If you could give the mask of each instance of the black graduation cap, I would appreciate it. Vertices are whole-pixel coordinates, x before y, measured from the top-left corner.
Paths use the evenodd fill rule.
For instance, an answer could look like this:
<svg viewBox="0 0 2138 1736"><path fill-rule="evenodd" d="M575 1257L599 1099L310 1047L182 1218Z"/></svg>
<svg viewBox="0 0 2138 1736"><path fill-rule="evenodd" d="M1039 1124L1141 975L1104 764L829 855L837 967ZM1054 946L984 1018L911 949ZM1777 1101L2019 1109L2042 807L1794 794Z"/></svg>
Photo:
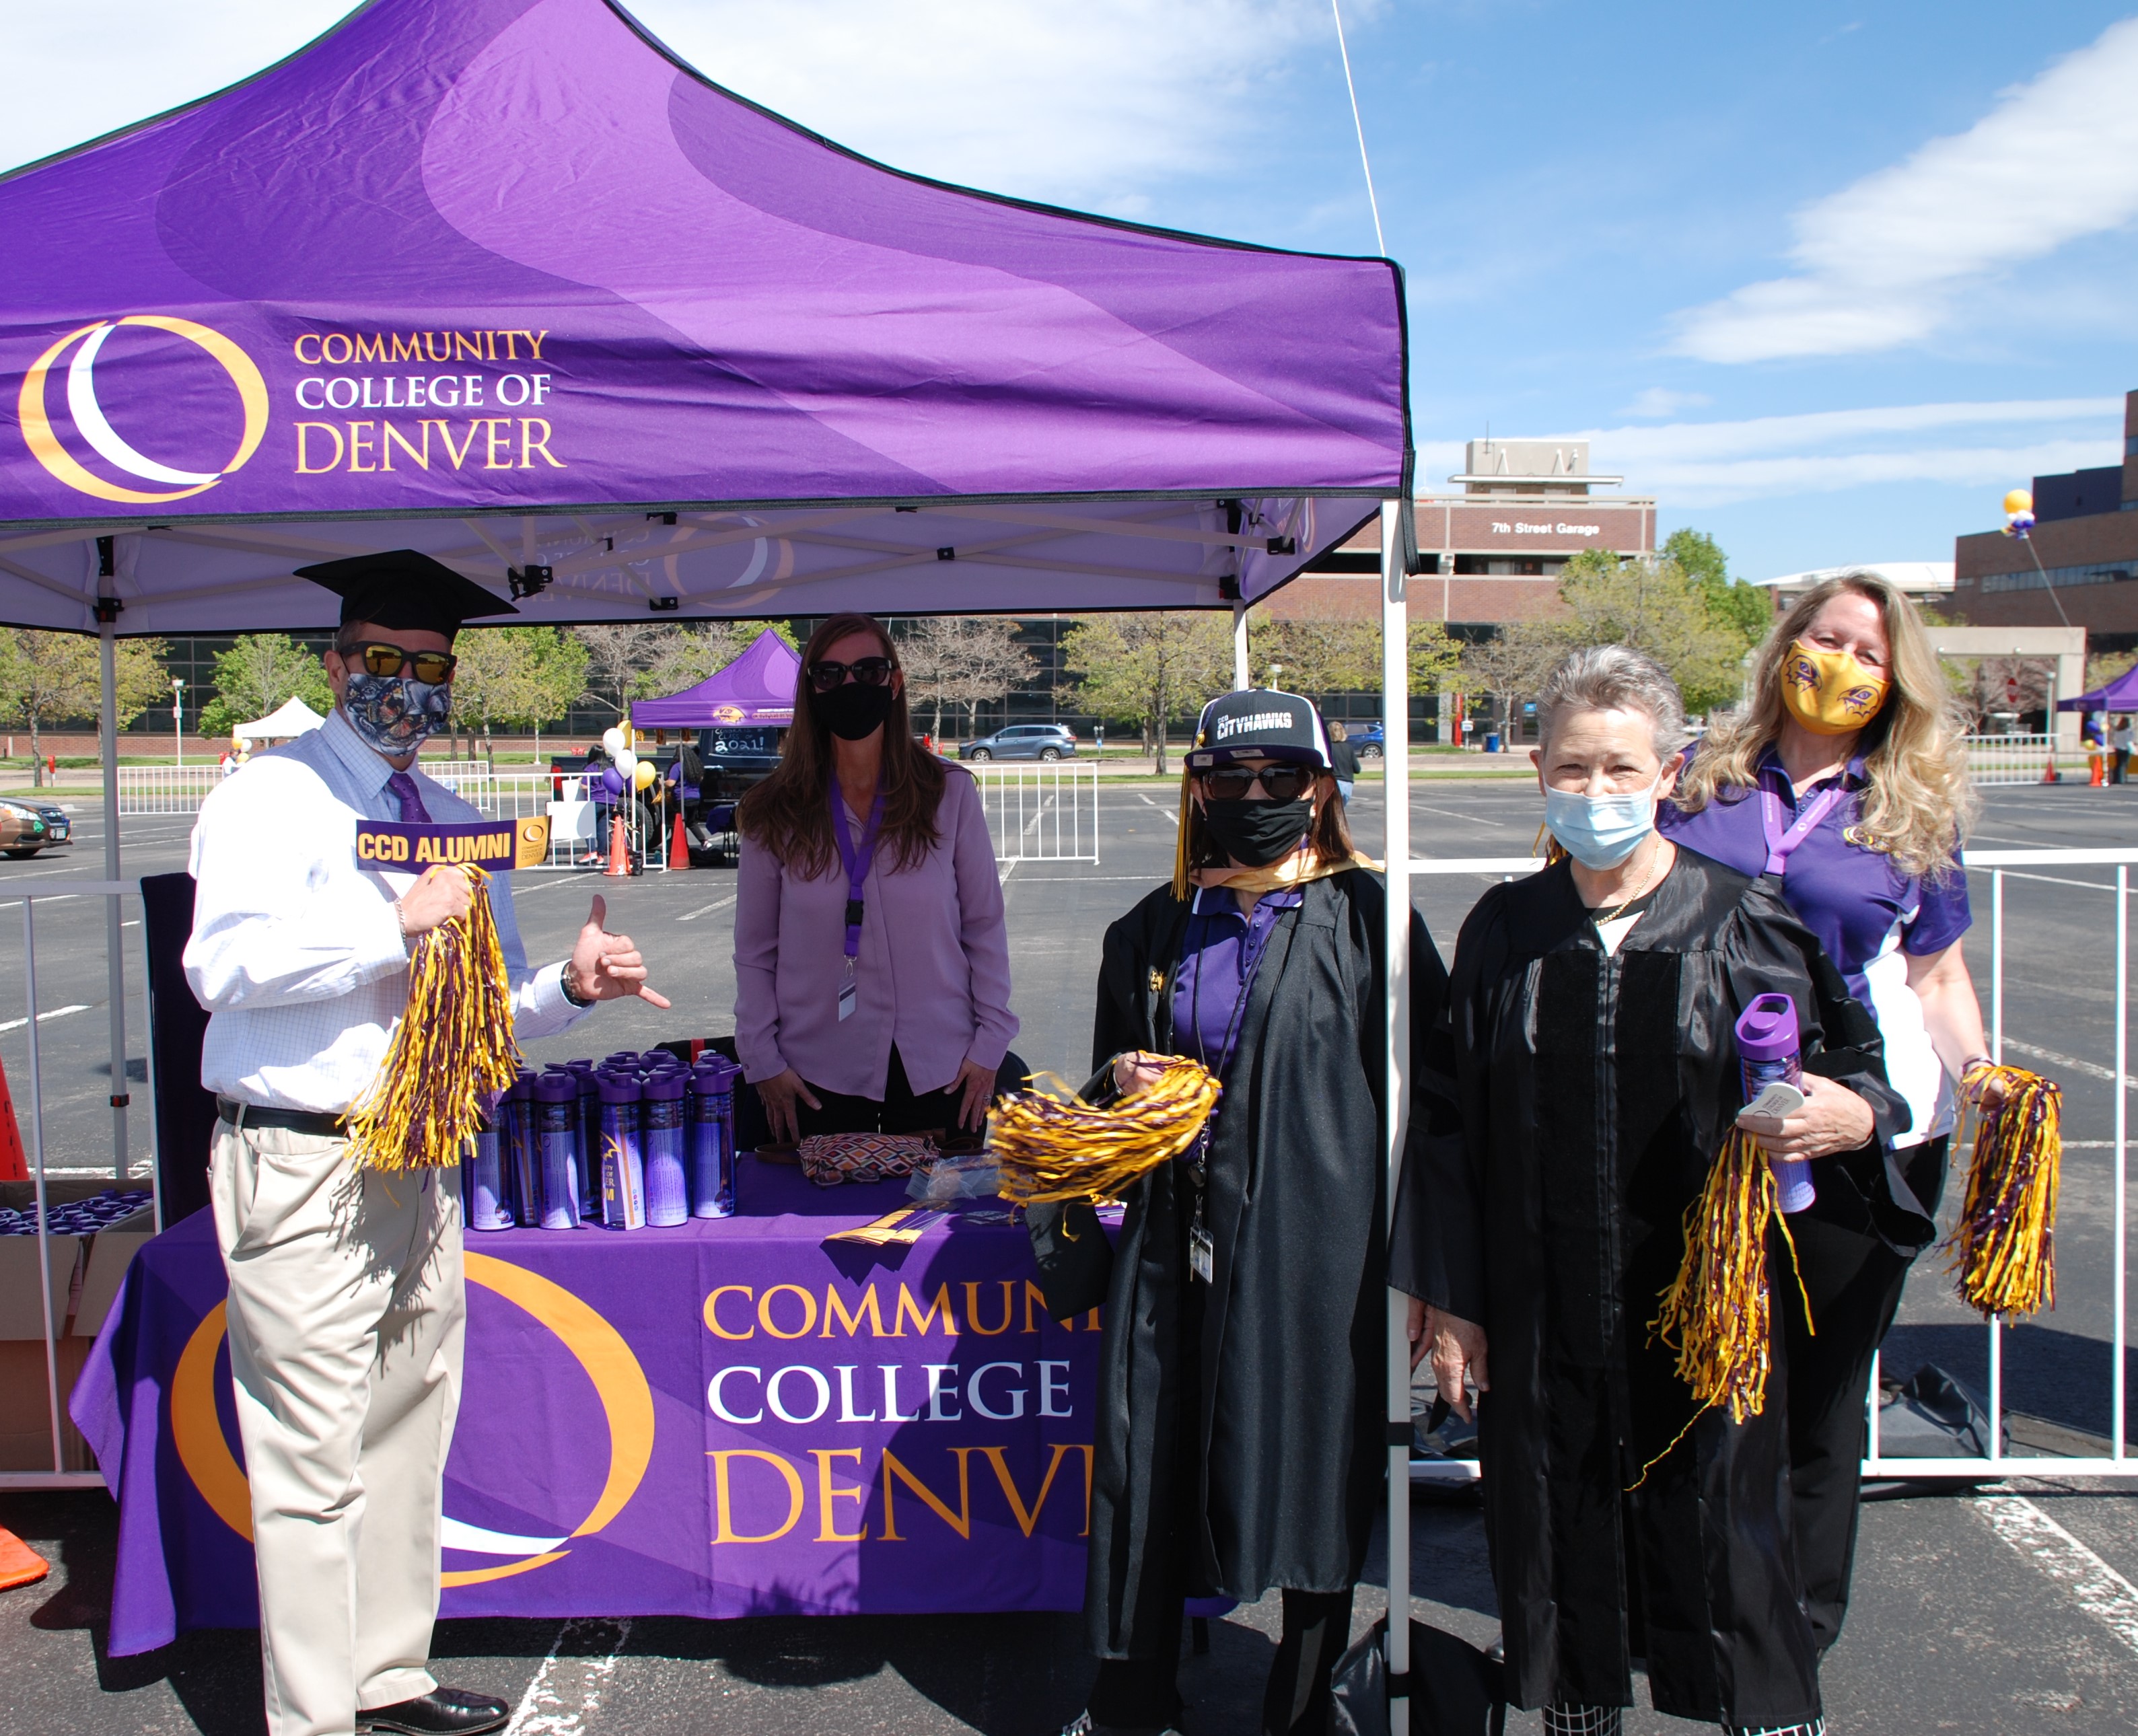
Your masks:
<svg viewBox="0 0 2138 1736"><path fill-rule="evenodd" d="M467 620L519 612L513 605L419 551L403 549L359 555L296 568L295 573L338 594L343 599L340 623L367 622L382 628L425 631L451 636Z"/></svg>

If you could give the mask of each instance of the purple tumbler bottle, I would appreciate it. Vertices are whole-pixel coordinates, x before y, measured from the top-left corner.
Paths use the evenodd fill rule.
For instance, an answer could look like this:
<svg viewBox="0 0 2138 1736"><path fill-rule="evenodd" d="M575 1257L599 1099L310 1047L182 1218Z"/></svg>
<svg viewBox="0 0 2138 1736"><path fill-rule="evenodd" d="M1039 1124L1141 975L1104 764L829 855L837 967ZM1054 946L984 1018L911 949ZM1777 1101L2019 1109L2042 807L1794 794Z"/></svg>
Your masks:
<svg viewBox="0 0 2138 1736"><path fill-rule="evenodd" d="M481 1100L477 1128L462 1161L464 1219L470 1229L485 1231L505 1230L514 1226L505 1168L502 1155L503 1137L500 1100L495 1094L485 1094Z"/></svg>
<svg viewBox="0 0 2138 1736"><path fill-rule="evenodd" d="M686 1074L673 1065L651 1072L642 1083L642 1125L647 1223L653 1226L674 1226L686 1222L691 1216L684 1119Z"/></svg>
<svg viewBox="0 0 2138 1736"><path fill-rule="evenodd" d="M604 1071L598 1079L602 1105L603 1223L613 1230L634 1230L646 1226L646 1211L641 1148L641 1085L636 1078L619 1071Z"/></svg>
<svg viewBox="0 0 2138 1736"><path fill-rule="evenodd" d="M1789 995L1776 992L1756 997L1737 1021L1735 1034L1740 1060L1745 1102L1750 1103L1768 1084L1779 1080L1802 1090L1799 1029L1794 1002ZM1779 1158L1768 1154L1779 1192L1780 1209L1786 1214L1803 1211L1813 1203L1815 1191L1809 1159Z"/></svg>
<svg viewBox="0 0 2138 1736"><path fill-rule="evenodd" d="M581 1161L582 1219L598 1222L602 1216L600 1168L601 1132L601 1105L594 1062L582 1059L564 1064L577 1081Z"/></svg>
<svg viewBox="0 0 2138 1736"><path fill-rule="evenodd" d="M710 1058L694 1070L689 1080L688 1124L693 1213L700 1218L725 1217L734 1212L731 1076L725 1063Z"/></svg>
<svg viewBox="0 0 2138 1736"><path fill-rule="evenodd" d="M539 1167L540 1226L552 1231L578 1228L581 1212L580 1153L577 1080L562 1070L544 1073L533 1083L531 1107Z"/></svg>
<svg viewBox="0 0 2138 1736"><path fill-rule="evenodd" d="M540 1213L539 1168L534 1142L532 1087L535 1075L529 1070L522 1070L501 1100L505 1116L501 1156L509 1163L512 1208L519 1226L532 1228L539 1224Z"/></svg>

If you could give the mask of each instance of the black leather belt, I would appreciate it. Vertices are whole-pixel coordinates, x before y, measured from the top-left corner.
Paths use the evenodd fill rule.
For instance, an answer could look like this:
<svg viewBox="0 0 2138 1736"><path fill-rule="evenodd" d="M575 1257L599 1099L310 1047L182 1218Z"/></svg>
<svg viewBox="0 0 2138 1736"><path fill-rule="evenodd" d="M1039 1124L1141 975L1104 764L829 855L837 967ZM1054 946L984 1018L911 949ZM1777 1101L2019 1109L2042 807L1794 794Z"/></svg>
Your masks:
<svg viewBox="0 0 2138 1736"><path fill-rule="evenodd" d="M221 1119L235 1128L241 1127L288 1130L310 1136L338 1139L349 1137L344 1119L334 1114L246 1105L219 1096L217 1100Z"/></svg>

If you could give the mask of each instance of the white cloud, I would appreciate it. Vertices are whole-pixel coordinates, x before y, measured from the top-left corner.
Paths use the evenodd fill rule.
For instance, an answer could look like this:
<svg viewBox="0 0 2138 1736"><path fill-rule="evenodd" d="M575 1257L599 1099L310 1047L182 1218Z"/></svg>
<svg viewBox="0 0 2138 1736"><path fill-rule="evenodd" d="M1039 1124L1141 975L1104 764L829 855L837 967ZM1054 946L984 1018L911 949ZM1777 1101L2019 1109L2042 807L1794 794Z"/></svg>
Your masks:
<svg viewBox="0 0 2138 1736"><path fill-rule="evenodd" d="M1712 401L1706 394L1651 387L1644 390L1620 411L1621 414L1645 418L1669 417L1682 410L1703 407Z"/></svg>
<svg viewBox="0 0 2138 1736"><path fill-rule="evenodd" d="M1656 496L1666 509L1716 505L1741 500L1832 492L1872 485L1927 482L2003 490L2025 484L2033 475L2115 463L2120 451L2121 399L2104 397L1881 407L1717 422L1593 428L1537 434L1537 438L1588 440L1593 470L1626 475L1628 491ZM1419 473L1432 488L1461 461L1462 448L1452 442L1421 444ZM1989 438L1895 441L1886 436L1931 434L1946 430L1987 430Z"/></svg>
<svg viewBox="0 0 2138 1736"><path fill-rule="evenodd" d="M1961 290L1989 275L2049 254L2074 240L2125 227L2138 210L2138 17L2114 24L2091 46L2066 56L2031 81L2004 92L1990 112L1965 133L1931 140L1906 159L1801 209L1794 218L1795 275L1748 285L1721 300L1680 315L1675 349L1716 363L1869 353L1923 340L1953 317Z"/></svg>
<svg viewBox="0 0 2138 1736"><path fill-rule="evenodd" d="M900 168L1023 196L1096 204L1124 214L1149 215L1144 189L1177 175L1226 168L1253 147L1280 85L1305 55L1333 59L1333 32L1325 4L1307 0L633 0L632 11L652 32L709 77L846 145ZM67 5L12 7L7 27L10 101L0 112L0 166L32 160L214 90L296 49L349 10L346 0L68 0ZM1386 0L1354 1L1346 15L1372 14ZM1340 101L1340 78L1324 95Z"/></svg>

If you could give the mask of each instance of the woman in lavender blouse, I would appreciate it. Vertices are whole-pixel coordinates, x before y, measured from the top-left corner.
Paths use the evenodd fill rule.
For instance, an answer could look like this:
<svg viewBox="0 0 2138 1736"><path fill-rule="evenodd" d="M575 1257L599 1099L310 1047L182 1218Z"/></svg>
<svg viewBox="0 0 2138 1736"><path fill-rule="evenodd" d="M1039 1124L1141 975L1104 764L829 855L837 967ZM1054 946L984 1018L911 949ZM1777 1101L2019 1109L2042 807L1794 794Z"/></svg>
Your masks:
<svg viewBox="0 0 2138 1736"><path fill-rule="evenodd" d="M879 622L851 612L826 620L808 642L780 766L743 799L735 948L737 1053L776 1140L855 1130L900 1133L980 1126L1018 1022L1012 1013L1004 909L993 852L973 777L926 752L914 739L896 647Z"/></svg>

